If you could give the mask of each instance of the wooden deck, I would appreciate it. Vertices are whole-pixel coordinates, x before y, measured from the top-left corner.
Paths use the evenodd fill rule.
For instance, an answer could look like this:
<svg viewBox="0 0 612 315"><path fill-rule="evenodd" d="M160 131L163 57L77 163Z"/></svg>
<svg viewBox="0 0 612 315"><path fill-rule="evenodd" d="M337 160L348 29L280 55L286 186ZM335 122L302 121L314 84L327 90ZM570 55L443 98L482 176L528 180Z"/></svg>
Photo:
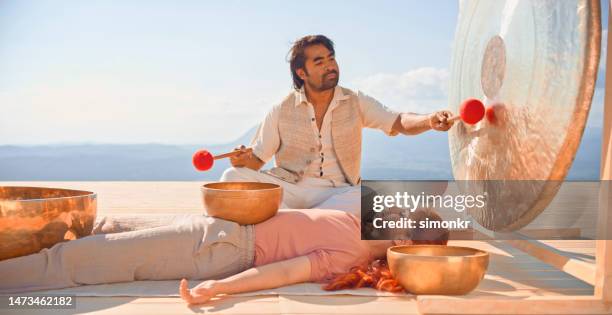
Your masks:
<svg viewBox="0 0 612 315"><path fill-rule="evenodd" d="M227 297L212 302L206 306L189 307L177 298L85 297L78 297L76 313L115 314L182 314L203 313L236 314L417 314L420 298L412 297L304 296L291 296L275 295L254 297ZM461 300L506 298L510 300L529 300L535 297L583 296L587 299L593 295L593 286L556 269L501 241L454 241L452 244L478 248L488 251L491 255L490 265L485 278L477 289L469 295L456 298ZM98 215L112 214L157 213L197 213L202 211L199 190L200 182L0 182L0 185L25 186L36 186L70 188L94 191L98 194ZM557 249L561 253L569 257L578 258L588 265L594 265L595 241L548 241L546 244ZM37 314L36 310L12 311L2 310L1 314ZM55 311L54 314L74 314L75 310Z"/></svg>

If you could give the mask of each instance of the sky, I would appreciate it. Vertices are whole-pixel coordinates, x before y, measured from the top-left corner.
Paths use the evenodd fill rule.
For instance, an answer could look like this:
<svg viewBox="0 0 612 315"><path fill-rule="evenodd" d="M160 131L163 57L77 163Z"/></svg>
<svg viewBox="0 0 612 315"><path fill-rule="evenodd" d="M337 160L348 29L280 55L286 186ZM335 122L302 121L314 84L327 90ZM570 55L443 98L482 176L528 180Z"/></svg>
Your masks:
<svg viewBox="0 0 612 315"><path fill-rule="evenodd" d="M0 144L134 143L209 144L230 142L261 121L267 111L291 91L291 81L286 57L292 42L305 34L324 34L334 40L341 73L341 85L365 91L393 109L423 113L447 107L447 93L450 60L459 4L454 1L126 1L14 1L0 2ZM599 87L594 100L592 115L600 115L604 91ZM589 119L589 128L602 124L596 119ZM602 10L607 21L607 4Z"/></svg>

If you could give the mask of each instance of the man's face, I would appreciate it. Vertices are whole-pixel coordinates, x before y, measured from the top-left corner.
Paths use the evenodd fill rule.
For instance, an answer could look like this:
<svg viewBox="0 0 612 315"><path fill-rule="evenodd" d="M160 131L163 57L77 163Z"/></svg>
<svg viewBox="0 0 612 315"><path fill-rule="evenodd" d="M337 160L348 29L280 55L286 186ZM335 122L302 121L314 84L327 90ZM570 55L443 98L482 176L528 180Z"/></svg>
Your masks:
<svg viewBox="0 0 612 315"><path fill-rule="evenodd" d="M339 70L338 65L332 52L328 50L325 46L320 44L309 46L304 50L306 59L304 68L296 71L298 75L303 79L306 86L310 89L316 91L322 91L335 88L337 86L339 79Z"/></svg>

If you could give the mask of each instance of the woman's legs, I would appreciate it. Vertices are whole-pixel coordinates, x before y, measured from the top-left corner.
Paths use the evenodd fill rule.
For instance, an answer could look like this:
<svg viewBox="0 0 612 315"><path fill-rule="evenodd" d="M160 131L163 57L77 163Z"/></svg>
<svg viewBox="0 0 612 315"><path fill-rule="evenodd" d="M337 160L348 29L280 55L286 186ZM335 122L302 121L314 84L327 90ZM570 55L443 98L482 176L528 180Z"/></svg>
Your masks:
<svg viewBox="0 0 612 315"><path fill-rule="evenodd" d="M0 261L0 293L9 293L61 288L86 284L94 284L142 280L164 280L185 278L196 279L207 279L224 277L244 270L252 266L254 250L253 226L241 226L233 222L196 215L184 217L175 224L129 232L88 236L84 238L57 244L49 249L44 249L36 254Z"/></svg>
<svg viewBox="0 0 612 315"><path fill-rule="evenodd" d="M139 230L157 227L170 225L183 220L186 217L194 216L191 214L144 214L140 215L123 215L98 217L93 227L92 234L102 234L115 233Z"/></svg>

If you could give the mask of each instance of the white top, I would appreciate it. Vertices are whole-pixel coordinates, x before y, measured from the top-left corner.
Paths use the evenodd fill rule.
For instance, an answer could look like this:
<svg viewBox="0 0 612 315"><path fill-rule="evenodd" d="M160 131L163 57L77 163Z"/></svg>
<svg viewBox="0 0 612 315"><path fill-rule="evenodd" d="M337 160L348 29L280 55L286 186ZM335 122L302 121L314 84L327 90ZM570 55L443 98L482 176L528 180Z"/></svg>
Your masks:
<svg viewBox="0 0 612 315"><path fill-rule="evenodd" d="M314 106L308 101L303 88L296 92L295 106L306 105L311 117L311 123L318 147L318 152L319 159L315 159L305 170L304 176L329 180L335 187L348 185L340 166L333 148L331 129L332 112L340 100L347 98L340 87L336 86L332 100L325 114L320 132L316 124ZM357 93L363 127L379 129L392 136L398 134L391 129L399 113L389 109L370 96L358 91ZM264 120L258 134L252 143L253 153L264 162L268 162L279 149L280 141L278 125L280 113L280 104L273 107Z"/></svg>

